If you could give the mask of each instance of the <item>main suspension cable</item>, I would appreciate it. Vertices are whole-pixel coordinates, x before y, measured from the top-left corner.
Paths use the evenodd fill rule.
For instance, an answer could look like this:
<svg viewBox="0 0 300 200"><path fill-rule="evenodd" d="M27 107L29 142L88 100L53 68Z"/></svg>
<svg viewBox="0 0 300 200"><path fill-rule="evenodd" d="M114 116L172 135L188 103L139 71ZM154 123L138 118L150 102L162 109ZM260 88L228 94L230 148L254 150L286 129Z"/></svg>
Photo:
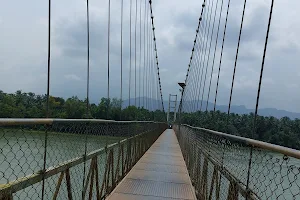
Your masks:
<svg viewBox="0 0 300 200"><path fill-rule="evenodd" d="M156 37L155 32L154 19L152 7L152 0L149 0L151 15L152 26L153 34L154 47L156 60L156 64L158 72L159 74L159 68L158 55L157 50ZM163 96L162 92L161 83L160 74L159 77L159 83L160 87L161 101L163 112L165 113L164 107Z"/></svg>

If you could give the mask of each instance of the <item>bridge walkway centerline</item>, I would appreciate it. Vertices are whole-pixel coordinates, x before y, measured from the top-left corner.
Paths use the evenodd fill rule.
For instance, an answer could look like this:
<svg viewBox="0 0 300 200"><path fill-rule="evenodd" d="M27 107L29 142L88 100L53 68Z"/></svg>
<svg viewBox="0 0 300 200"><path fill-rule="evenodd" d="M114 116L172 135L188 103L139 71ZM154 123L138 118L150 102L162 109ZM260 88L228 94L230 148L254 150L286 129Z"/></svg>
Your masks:
<svg viewBox="0 0 300 200"><path fill-rule="evenodd" d="M107 200L118 200L120 199L125 200L129 199L140 200L171 200L173 199L192 200L196 199L195 193L181 152L175 132L171 129L166 129L161 135L142 157L131 170L117 186L107 198Z"/></svg>

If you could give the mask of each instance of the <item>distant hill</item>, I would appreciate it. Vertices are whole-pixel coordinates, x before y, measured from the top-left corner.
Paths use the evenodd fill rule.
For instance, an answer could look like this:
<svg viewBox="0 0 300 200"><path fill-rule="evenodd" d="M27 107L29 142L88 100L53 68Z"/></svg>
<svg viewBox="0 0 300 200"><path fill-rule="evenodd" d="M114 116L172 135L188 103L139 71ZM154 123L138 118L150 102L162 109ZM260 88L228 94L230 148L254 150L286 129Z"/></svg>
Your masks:
<svg viewBox="0 0 300 200"><path fill-rule="evenodd" d="M149 105L144 107L149 107L150 109L148 110L156 110L161 108L158 106L161 106L161 101L146 97L141 97L139 98L131 98L130 101L130 105L135 105L135 101L136 103L136 105L139 106L139 101L142 108L143 105ZM122 107L125 108L129 106L129 99L123 101ZM167 102L164 102L164 106L166 110L167 108Z"/></svg>
<svg viewBox="0 0 300 200"><path fill-rule="evenodd" d="M261 110L260 108L258 114L265 117L269 116L273 116L280 119L281 118L286 116L292 119L300 118L300 113L285 111L287 110L279 110L275 108L262 108ZM253 110L255 109L249 109L247 108L243 105L232 105L231 107L231 111L232 113L241 114L248 114L255 111ZM145 97L141 97L140 100L141 105L143 105L143 101L144 102L150 105L150 110L155 110L161 107L156 106L158 105L160 106L160 101L153 99ZM186 111L190 112L196 109L198 109L199 111L201 104L201 100L197 105L196 101L190 101L186 103L192 106ZM223 112L227 112L228 106L229 105L217 105L215 109L219 110ZM129 105L129 101L128 99L123 101L123 108L127 107ZM208 102L208 110L213 110L213 106L214 104L210 102ZM167 111L168 107L168 101L164 101L165 110ZM205 110L206 106L206 101L203 101L202 106L202 110ZM130 104L134 106L135 99L133 98L131 99L130 100ZM139 102L139 97L136 100L137 106ZM178 108L179 102L179 101L178 101L177 106Z"/></svg>

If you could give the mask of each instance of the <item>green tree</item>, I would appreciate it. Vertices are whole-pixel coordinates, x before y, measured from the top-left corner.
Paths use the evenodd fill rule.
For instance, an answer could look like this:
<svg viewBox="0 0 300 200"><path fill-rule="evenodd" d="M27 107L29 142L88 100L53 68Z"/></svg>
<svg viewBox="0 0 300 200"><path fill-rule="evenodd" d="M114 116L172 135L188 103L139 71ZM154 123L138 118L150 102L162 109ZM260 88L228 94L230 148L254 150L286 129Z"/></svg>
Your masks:
<svg viewBox="0 0 300 200"><path fill-rule="evenodd" d="M86 109L85 105L83 101L79 100L77 96L73 96L72 98L68 98L65 103L64 108L65 108L66 116L67 118L71 118L78 119L83 118L85 113Z"/></svg>

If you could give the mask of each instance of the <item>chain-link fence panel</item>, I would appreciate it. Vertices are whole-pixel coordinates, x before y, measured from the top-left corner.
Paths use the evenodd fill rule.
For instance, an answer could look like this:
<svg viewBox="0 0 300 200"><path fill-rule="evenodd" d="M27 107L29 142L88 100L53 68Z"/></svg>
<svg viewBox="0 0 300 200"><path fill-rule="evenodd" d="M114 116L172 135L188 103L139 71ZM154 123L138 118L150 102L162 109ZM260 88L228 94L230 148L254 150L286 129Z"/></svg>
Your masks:
<svg viewBox="0 0 300 200"><path fill-rule="evenodd" d="M0 162L0 199L95 199L101 199L105 198L130 170L159 136L168 126L163 123L133 121L135 122L121 122L106 120L79 120L57 119L0 119L0 143L1 147Z"/></svg>
<svg viewBox="0 0 300 200"><path fill-rule="evenodd" d="M178 138L181 149L193 184L198 198L203 199L234 200L241 199L268 199L293 200L300 199L300 151L295 150L259 141L223 133L201 128L192 127L188 125L174 125L174 129Z"/></svg>

